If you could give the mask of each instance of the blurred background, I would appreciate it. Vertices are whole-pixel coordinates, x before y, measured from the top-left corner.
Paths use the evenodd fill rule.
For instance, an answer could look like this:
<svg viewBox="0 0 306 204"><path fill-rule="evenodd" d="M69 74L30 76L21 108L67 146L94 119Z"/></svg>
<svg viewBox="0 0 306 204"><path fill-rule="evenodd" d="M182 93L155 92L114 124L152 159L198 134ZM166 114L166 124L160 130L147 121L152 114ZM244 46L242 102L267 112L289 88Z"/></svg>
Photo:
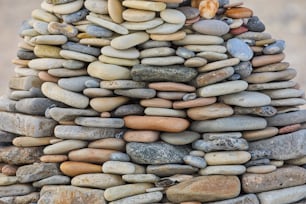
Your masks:
<svg viewBox="0 0 306 204"><path fill-rule="evenodd" d="M306 1L304 0L252 0L243 0L245 6L251 8L254 12L266 25L266 32L271 33L274 38L285 40L287 47L285 52L287 56L285 61L290 62L292 68L298 69L298 75L296 79L294 79L300 83L302 89L306 90L306 11ZM8 80L13 74L14 65L10 61L15 58L17 49L17 44L19 40L18 30L23 20L29 18L33 9L39 8L41 0L0 0L0 26L1 30L0 39L0 95L6 94L7 90Z"/></svg>

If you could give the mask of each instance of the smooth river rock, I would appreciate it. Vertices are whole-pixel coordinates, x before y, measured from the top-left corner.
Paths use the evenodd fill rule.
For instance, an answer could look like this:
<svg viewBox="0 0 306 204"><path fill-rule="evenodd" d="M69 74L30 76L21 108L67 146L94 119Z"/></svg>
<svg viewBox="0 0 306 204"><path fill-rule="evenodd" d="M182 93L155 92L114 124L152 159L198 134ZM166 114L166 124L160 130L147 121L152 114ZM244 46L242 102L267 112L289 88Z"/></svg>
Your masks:
<svg viewBox="0 0 306 204"><path fill-rule="evenodd" d="M285 126L293 124L302 123L306 122L306 110L301 110L292 112L286 113L284 113L278 114L270 118L267 118L268 125L271 126Z"/></svg>
<svg viewBox="0 0 306 204"><path fill-rule="evenodd" d="M224 131L222 132L230 131L234 131L253 130L262 129L266 127L267 123L265 119L257 117L247 116L233 116L231 117L221 118L213 120L203 121L196 121L192 123L191 128L193 131L202 132L219 132Z"/></svg>
<svg viewBox="0 0 306 204"><path fill-rule="evenodd" d="M262 93L256 92L244 91L242 92L236 93L223 96L221 96L221 100L226 104L231 105L243 107L257 107L269 105L271 102L271 98L267 95Z"/></svg>

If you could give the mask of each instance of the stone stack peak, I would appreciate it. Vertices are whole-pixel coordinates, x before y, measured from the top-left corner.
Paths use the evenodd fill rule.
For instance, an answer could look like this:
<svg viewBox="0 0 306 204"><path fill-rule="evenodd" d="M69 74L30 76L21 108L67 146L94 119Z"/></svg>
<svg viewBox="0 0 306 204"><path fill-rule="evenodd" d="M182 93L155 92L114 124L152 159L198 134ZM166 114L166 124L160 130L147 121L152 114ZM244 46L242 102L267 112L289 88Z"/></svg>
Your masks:
<svg viewBox="0 0 306 204"><path fill-rule="evenodd" d="M0 98L0 203L11 204L26 204L30 203L47 204L134 204L169 203L192 204L269 204L306 203L306 110L300 110L299 106L305 104L304 93L294 79L297 73L284 58L285 41L274 38L266 32L264 23L248 8L241 3L231 3L227 0L44 0L38 9L33 10L31 18L23 22L20 32L21 40L15 61L15 75L9 82L10 93Z"/></svg>

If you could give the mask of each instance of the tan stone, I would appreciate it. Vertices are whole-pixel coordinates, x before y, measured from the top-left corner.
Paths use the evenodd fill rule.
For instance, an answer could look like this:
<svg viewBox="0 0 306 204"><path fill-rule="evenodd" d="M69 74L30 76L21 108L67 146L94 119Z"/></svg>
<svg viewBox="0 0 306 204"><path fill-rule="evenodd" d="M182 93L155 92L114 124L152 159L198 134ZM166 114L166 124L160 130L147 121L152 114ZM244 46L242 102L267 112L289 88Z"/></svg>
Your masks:
<svg viewBox="0 0 306 204"><path fill-rule="evenodd" d="M154 18L155 18L156 13L152 11L148 11L136 9L126 9L122 14L124 20L132 22L140 22L152 20Z"/></svg>
<svg viewBox="0 0 306 204"><path fill-rule="evenodd" d="M169 117L148 116L126 116L125 118L124 116L125 126L132 129L145 130L153 130L169 132L179 132L183 131L188 128L189 124L190 123L186 120L181 118Z"/></svg>
<svg viewBox="0 0 306 204"><path fill-rule="evenodd" d="M84 174L76 176L71 180L71 184L75 186L81 187L85 187L94 188L104 189L116 186L122 185L125 183L124 182L121 177L122 176L110 174L97 173L93 173L91 174Z"/></svg>
<svg viewBox="0 0 306 204"><path fill-rule="evenodd" d="M99 61L95 61L89 65L87 70L89 75L103 80L113 80L126 79L131 79L130 70L124 67L112 64L109 64L103 63Z"/></svg>
<svg viewBox="0 0 306 204"><path fill-rule="evenodd" d="M193 100L183 101L177 101L173 103L173 108L176 109L181 109L190 108L206 106L212 104L216 102L216 97L212 97L208 98L198 98Z"/></svg>
<svg viewBox="0 0 306 204"><path fill-rule="evenodd" d="M188 109L187 113L190 118L194 120L206 120L218 118L225 117L233 115L234 112L231 106L225 105L227 104L217 103L215 104L214 104L202 107L197 107Z"/></svg>
<svg viewBox="0 0 306 204"><path fill-rule="evenodd" d="M170 201L174 203L178 203L188 201L194 201L205 202L212 201L223 200L236 197L240 194L240 182L238 177L234 176L201 176L186 181L171 187L166 190L167 197Z"/></svg>
<svg viewBox="0 0 306 204"><path fill-rule="evenodd" d="M151 34L150 37L152 40L161 41L176 41L183 40L186 36L186 32L182 31L180 31L170 34Z"/></svg>
<svg viewBox="0 0 306 204"><path fill-rule="evenodd" d="M245 163L251 159L251 155L249 152L245 151L222 151L218 152L214 152L206 153L204 157L208 165L228 165L241 164Z"/></svg>
<svg viewBox="0 0 306 204"><path fill-rule="evenodd" d="M124 151L125 149L125 144L124 140L116 138L103 138L105 139L96 140L90 143L89 143L88 147L90 148L105 149L109 149L113 150Z"/></svg>
<svg viewBox="0 0 306 204"><path fill-rule="evenodd" d="M68 156L66 155L44 155L40 157L40 161L42 162L49 163L60 163L68 160Z"/></svg>
<svg viewBox="0 0 306 204"><path fill-rule="evenodd" d="M246 172L251 173L261 174L265 174L275 171L277 167L273 165L259 165L261 166L256 166L248 167L246 170Z"/></svg>
<svg viewBox="0 0 306 204"><path fill-rule="evenodd" d="M90 173L100 173L102 172L102 168L101 165L97 165L83 162L65 161L67 162L63 162L60 166L60 169L65 175L73 177L78 175Z"/></svg>
<svg viewBox="0 0 306 204"><path fill-rule="evenodd" d="M123 6L130 8L138 9L142 10L157 11L159 11L158 12L163 10L166 9L166 4L162 2L143 1L132 0L122 1Z"/></svg>
<svg viewBox="0 0 306 204"><path fill-rule="evenodd" d="M148 86L149 88L154 89L158 91L178 91L187 92L191 92L195 91L195 87L187 85L182 83L168 82L158 82L154 83L150 83Z"/></svg>
<svg viewBox="0 0 306 204"><path fill-rule="evenodd" d="M119 0L110 0L112 1L108 1L108 12L110 16L114 22L119 24L123 22L122 12L124 11L124 7L122 6L122 2Z"/></svg>
<svg viewBox="0 0 306 204"><path fill-rule="evenodd" d="M144 142L142 143L149 142L154 142L158 140L159 140L159 132L153 131L134 131L130 130L126 132L125 133L123 137L125 141L130 142Z"/></svg>
<svg viewBox="0 0 306 204"><path fill-rule="evenodd" d="M101 164L106 161L108 161L111 154L116 152L118 152L114 150L98 149L88 148L84 148L82 149L76 150L69 152L68 156L71 161L87 162Z"/></svg>
<svg viewBox="0 0 306 204"><path fill-rule="evenodd" d="M172 102L169 100L164 99L160 98L154 98L150 99L144 99L140 101L140 105L146 107L151 107L168 108L172 108Z"/></svg>
<svg viewBox="0 0 306 204"><path fill-rule="evenodd" d="M125 97L102 97L100 98L95 98L90 101L90 106L95 110L99 112L104 112L111 111L120 106L121 105L126 104L124 103L128 102L129 98Z"/></svg>
<svg viewBox="0 0 306 204"><path fill-rule="evenodd" d="M255 67L259 67L275 63L279 63L280 62L285 58L285 54L281 53L282 54L270 55L266 55L254 57L252 61L252 65Z"/></svg>
<svg viewBox="0 0 306 204"><path fill-rule="evenodd" d="M29 147L42 146L50 144L50 140L54 139L56 137L44 137L40 138L26 137L17 137L13 140L13 144L16 146L23 147Z"/></svg>

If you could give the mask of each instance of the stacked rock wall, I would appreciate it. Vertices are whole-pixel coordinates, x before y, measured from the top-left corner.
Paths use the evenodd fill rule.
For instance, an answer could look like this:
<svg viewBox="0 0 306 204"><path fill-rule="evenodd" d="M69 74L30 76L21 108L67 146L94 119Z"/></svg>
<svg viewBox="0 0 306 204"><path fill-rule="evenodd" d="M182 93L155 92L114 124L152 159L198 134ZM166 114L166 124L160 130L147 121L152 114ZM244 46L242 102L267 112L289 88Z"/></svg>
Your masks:
<svg viewBox="0 0 306 204"><path fill-rule="evenodd" d="M305 104L304 93L293 80L297 73L284 60L285 41L273 39L271 35L265 32L265 26L253 12L239 3L231 4L226 0L154 0L150 1L130 0L43 0L40 9L33 10L31 18L23 23L20 33L23 40L19 45L20 49L14 62L16 75L9 80L10 94L0 99L0 157L1 163L0 190L0 203L25 203L54 204L74 203L87 204L169 203L196 204L202 203L219 204L238 204L305 203L306 193L306 130L306 110L299 110L298 106Z"/></svg>

